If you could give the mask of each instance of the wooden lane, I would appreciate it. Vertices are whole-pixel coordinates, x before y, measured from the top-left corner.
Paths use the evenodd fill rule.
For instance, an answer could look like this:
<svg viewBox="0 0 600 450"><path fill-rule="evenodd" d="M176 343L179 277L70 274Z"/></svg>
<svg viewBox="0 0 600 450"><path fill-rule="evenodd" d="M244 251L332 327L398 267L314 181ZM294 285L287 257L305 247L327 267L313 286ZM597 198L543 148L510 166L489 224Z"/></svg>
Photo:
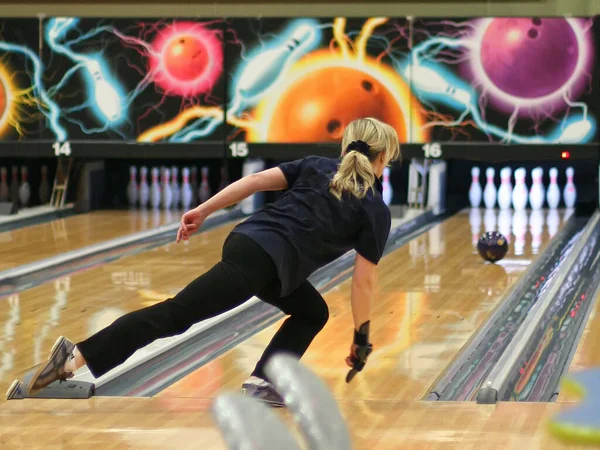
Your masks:
<svg viewBox="0 0 600 450"><path fill-rule="evenodd" d="M472 244L468 214L459 214L382 259L379 271L379 292L373 305L372 322L372 341L375 347L365 370L350 384L345 383L347 368L344 362L352 339L352 320L349 305L351 281L344 282L325 296L330 309L330 321L317 337L302 360L325 380L337 399L341 401L351 400L363 401L365 415L379 417L378 411L370 411L366 401L410 401L420 399L471 336L482 324L526 267L527 261L533 260L531 236L527 235L522 256L516 256L512 253L499 265L483 264ZM279 322L249 339L202 368L160 393L157 397L211 397L223 389L236 391L252 370L262 351L281 323ZM541 250L549 243L546 233Z"/></svg>
<svg viewBox="0 0 600 450"><path fill-rule="evenodd" d="M81 214L28 227L0 233L0 271L7 270L18 266L54 256L108 240L134 233L151 229L180 219L180 211L126 210L128 211L99 211L85 214Z"/></svg>
<svg viewBox="0 0 600 450"><path fill-rule="evenodd" d="M586 369L600 366L600 293L594 300L593 308L586 324L573 359L567 372L574 372ZM579 401L579 398L561 389L558 399L559 402Z"/></svg>
<svg viewBox="0 0 600 450"><path fill-rule="evenodd" d="M76 342L83 339L109 324L125 313L168 298L220 260L222 245L227 235L234 225L230 223L196 236L187 243L170 244L43 284L9 297L0 298L0 389L3 393L14 378L20 378L26 370L43 361L56 338L63 335Z"/></svg>
<svg viewBox="0 0 600 450"><path fill-rule="evenodd" d="M83 448L88 449L163 449L167 448L224 450L226 446L210 412L211 398L198 399L172 398L93 398L89 400L29 400L5 402L0 405L0 446L7 449ZM498 449L556 450L571 448L561 445L546 432L547 421L554 414L569 405L558 403L501 403L497 405L478 405L473 402L399 402L369 400L365 402L341 401L339 407L348 425L355 450L422 449L435 450L440 449L473 450L481 448ZM288 410L275 410L290 429L294 429L293 419ZM365 406L368 411L375 411L377 416L365 415Z"/></svg>

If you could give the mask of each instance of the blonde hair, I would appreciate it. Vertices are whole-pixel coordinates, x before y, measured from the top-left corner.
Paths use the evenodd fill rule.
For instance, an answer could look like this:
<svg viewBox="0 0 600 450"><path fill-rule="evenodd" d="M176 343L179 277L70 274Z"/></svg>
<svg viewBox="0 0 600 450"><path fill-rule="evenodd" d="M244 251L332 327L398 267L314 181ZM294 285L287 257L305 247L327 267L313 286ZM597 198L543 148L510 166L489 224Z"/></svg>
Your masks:
<svg viewBox="0 0 600 450"><path fill-rule="evenodd" d="M375 174L371 163L383 154L386 164L393 160L400 160L401 155L398 137L396 131L389 125L373 118L362 118L349 123L344 132L342 140L342 159L337 171L330 183L330 193L340 201L345 191L358 198L363 198L369 189L373 189L375 181Z"/></svg>

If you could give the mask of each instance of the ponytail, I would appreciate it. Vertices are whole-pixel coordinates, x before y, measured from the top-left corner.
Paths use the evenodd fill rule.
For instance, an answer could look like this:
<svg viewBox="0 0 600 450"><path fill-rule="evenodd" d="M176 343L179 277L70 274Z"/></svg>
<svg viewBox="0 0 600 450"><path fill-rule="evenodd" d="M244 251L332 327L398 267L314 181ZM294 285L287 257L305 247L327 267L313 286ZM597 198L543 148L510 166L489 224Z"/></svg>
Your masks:
<svg viewBox="0 0 600 450"><path fill-rule="evenodd" d="M335 175L330 183L330 193L339 200L341 200L343 192L347 192L360 199L364 197L369 189L372 189L375 182L375 176L371 162L369 158L369 146L365 143L361 141L356 141L348 145L347 151L342 160Z"/></svg>

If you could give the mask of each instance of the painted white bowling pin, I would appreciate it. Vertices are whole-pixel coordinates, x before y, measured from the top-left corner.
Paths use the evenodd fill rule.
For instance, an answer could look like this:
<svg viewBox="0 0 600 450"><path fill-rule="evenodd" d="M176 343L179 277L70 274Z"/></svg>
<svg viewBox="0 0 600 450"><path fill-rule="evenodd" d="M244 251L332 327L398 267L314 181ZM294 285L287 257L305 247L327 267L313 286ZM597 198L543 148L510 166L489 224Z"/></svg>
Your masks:
<svg viewBox="0 0 600 450"><path fill-rule="evenodd" d="M45 164L41 168L41 181L38 193L41 204L47 204L50 199L50 185L48 179L48 168Z"/></svg>
<svg viewBox="0 0 600 450"><path fill-rule="evenodd" d="M546 221L548 230L549 238L552 238L557 233L560 223L560 217L559 213L557 209L550 209L548 213L547 219Z"/></svg>
<svg viewBox="0 0 600 450"><path fill-rule="evenodd" d="M170 170L164 167L162 177L162 190L161 194L162 198L162 207L166 210L171 208L173 199L172 195L172 191L170 181Z"/></svg>
<svg viewBox="0 0 600 450"><path fill-rule="evenodd" d="M263 52L250 59L239 78L239 83L237 83L237 91L246 101L250 100L254 100L263 95L275 84L286 70L294 55L303 47L313 41L316 35L315 30L308 25L302 24L295 29L287 42Z"/></svg>
<svg viewBox="0 0 600 450"><path fill-rule="evenodd" d="M202 178L199 191L199 202L202 203L206 202L211 196L211 192L209 183L208 179L209 171L208 167L204 166L201 170L201 176Z"/></svg>
<svg viewBox="0 0 600 450"><path fill-rule="evenodd" d="M515 185L511 195L513 207L515 211L521 211L525 210L528 202L528 191L527 187L525 183L526 171L524 168L520 168L515 171Z"/></svg>
<svg viewBox="0 0 600 450"><path fill-rule="evenodd" d="M492 209L495 207L497 198L497 190L494 181L495 173L495 169L489 166L486 170L486 183L483 194L483 198L486 209Z"/></svg>
<svg viewBox="0 0 600 450"><path fill-rule="evenodd" d="M2 167L0 170L0 201L5 202L6 202L10 199L9 186L7 180L7 171L6 167Z"/></svg>
<svg viewBox="0 0 600 450"><path fill-rule="evenodd" d="M540 209L534 209L531 213L529 221L530 231L532 239L531 243L532 247L532 253L535 255L539 253L539 249L541 245L542 241L542 237L544 225L544 212Z"/></svg>
<svg viewBox="0 0 600 450"><path fill-rule="evenodd" d="M127 189L127 193L128 201L130 206L135 206L137 202L138 198L137 174L137 170L135 166L130 166L130 178L129 183Z"/></svg>
<svg viewBox="0 0 600 450"><path fill-rule="evenodd" d="M531 171L532 179L532 184L529 193L529 200L532 210L537 210L541 209L544 203L545 197L545 189L543 185L543 169L540 167L536 167Z"/></svg>
<svg viewBox="0 0 600 450"><path fill-rule="evenodd" d="M393 190L390 181L390 168L385 166L383 174L383 200L386 205L390 206L392 201L393 195Z"/></svg>
<svg viewBox="0 0 600 450"><path fill-rule="evenodd" d="M198 205L198 190L197 171L197 167L193 166L192 165L190 172L190 183L192 191L192 205L194 205L194 207Z"/></svg>
<svg viewBox="0 0 600 450"><path fill-rule="evenodd" d="M572 208L576 205L577 193L576 187L574 183L574 171L573 167L567 167L566 172L567 182L564 188L563 195L564 200L566 208Z"/></svg>
<svg viewBox="0 0 600 450"><path fill-rule="evenodd" d="M474 166L471 171L472 179L471 185L469 191L469 200L472 208L477 208L480 206L482 199L482 190L481 185L479 180L480 172L479 167Z"/></svg>
<svg viewBox="0 0 600 450"><path fill-rule="evenodd" d="M498 229L499 233L503 235L506 239L509 244L512 242L512 235L511 230L512 224L513 212L509 209L501 209L499 213L498 222Z"/></svg>
<svg viewBox="0 0 600 450"><path fill-rule="evenodd" d="M31 193L31 189L27 178L28 172L26 166L21 166L21 184L19 188L19 202L22 207L26 207L29 202Z"/></svg>
<svg viewBox="0 0 600 450"><path fill-rule="evenodd" d="M159 170L156 166L151 169L151 175L150 198L150 202L153 209L158 209L160 205L161 201L161 189L159 183Z"/></svg>
<svg viewBox="0 0 600 450"><path fill-rule="evenodd" d="M485 210L484 215L484 230L485 232L489 232L496 231L497 220L496 211L490 208Z"/></svg>
<svg viewBox="0 0 600 450"><path fill-rule="evenodd" d="M189 168L185 167L182 171L182 179L183 177L181 188L181 203L184 210L186 211L189 209L192 202L192 198L193 196L189 178L190 172Z"/></svg>
<svg viewBox="0 0 600 450"><path fill-rule="evenodd" d="M139 202L141 207L146 208L148 204L149 200L149 189L147 177L148 169L143 165L140 169L140 173L139 196Z"/></svg>
<svg viewBox="0 0 600 450"><path fill-rule="evenodd" d="M471 227L472 239L472 246L476 247L480 236L482 219L481 218L481 213L479 208L471 208L469 215L469 222Z"/></svg>
<svg viewBox="0 0 600 450"><path fill-rule="evenodd" d="M498 204L500 209L505 210L510 209L512 204L512 185L511 181L512 169L509 167L503 167L500 172L501 184L498 190L498 194L497 198Z"/></svg>
<svg viewBox="0 0 600 450"><path fill-rule="evenodd" d="M171 181L172 203L172 207L176 209L179 207L181 194L180 191L180 187L178 183L178 169L175 165L171 169Z"/></svg>
<svg viewBox="0 0 600 450"><path fill-rule="evenodd" d="M515 235L514 250L514 254L517 256L523 255L525 246L526 234L527 230L528 218L527 212L523 209L514 211L512 229L513 227L513 234Z"/></svg>
<svg viewBox="0 0 600 450"><path fill-rule="evenodd" d="M546 195L546 200L550 209L554 209L558 208L560 201L561 194L560 189L557 182L558 174L558 170L556 167L552 167L549 172L550 178L550 183L547 190Z"/></svg>

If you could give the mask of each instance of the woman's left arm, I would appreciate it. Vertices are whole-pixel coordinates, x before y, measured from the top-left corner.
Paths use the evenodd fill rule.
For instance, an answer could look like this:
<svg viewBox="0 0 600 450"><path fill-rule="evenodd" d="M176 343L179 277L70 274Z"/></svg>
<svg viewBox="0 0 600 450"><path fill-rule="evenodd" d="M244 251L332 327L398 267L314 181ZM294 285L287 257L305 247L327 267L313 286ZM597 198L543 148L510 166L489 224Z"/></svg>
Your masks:
<svg viewBox="0 0 600 450"><path fill-rule="evenodd" d="M229 185L224 189L202 204L184 214L181 221L182 225L178 233L177 242L183 237L185 239L199 228L204 220L217 211L237 203L257 192L283 190L288 187L288 182L281 169L277 167L246 176Z"/></svg>

